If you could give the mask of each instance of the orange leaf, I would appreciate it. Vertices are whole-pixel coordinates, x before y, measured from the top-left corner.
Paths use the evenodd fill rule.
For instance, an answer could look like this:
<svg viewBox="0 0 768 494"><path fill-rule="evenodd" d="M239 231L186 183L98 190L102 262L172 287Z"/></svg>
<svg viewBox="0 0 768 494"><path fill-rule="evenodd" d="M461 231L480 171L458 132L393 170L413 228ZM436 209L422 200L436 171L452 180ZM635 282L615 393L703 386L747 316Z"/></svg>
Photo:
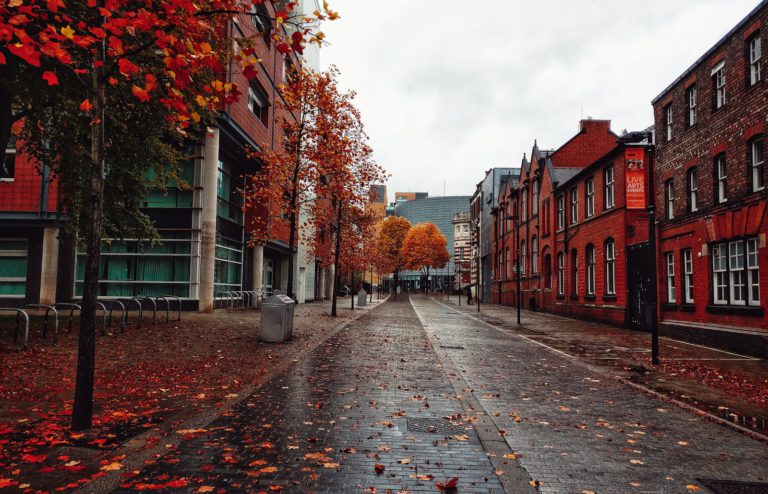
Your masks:
<svg viewBox="0 0 768 494"><path fill-rule="evenodd" d="M90 112L92 108L92 106L88 98L80 104L80 110L86 112Z"/></svg>

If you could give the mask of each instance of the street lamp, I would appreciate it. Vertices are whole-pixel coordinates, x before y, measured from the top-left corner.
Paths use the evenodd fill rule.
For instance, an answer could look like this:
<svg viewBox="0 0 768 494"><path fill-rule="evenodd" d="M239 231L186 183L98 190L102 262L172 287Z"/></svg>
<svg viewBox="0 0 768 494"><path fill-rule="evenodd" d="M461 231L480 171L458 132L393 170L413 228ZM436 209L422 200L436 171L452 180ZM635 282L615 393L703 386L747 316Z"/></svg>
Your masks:
<svg viewBox="0 0 768 494"><path fill-rule="evenodd" d="M481 278L481 269L480 236L480 223L479 218L475 220L476 240L477 266L477 285L476 294L477 312L480 313L480 301L482 288L481 279L484 283L484 278Z"/></svg>
<svg viewBox="0 0 768 494"><path fill-rule="evenodd" d="M515 241L516 245L515 254L516 259L515 261L515 265L517 296L517 324L521 325L521 274L520 257L519 222L519 218L517 214L509 216L505 219L514 221L515 227Z"/></svg>
<svg viewBox="0 0 768 494"><path fill-rule="evenodd" d="M655 146L653 142L653 132L648 130L631 132L619 137L617 143L626 145L631 144L642 145L649 157L648 170L648 191L649 201L647 206L649 226L648 238L649 242L649 261L648 270L651 288L648 306L652 339L652 365L659 365L659 338L658 315L658 286L656 252L657 248L656 239L654 177L654 158Z"/></svg>

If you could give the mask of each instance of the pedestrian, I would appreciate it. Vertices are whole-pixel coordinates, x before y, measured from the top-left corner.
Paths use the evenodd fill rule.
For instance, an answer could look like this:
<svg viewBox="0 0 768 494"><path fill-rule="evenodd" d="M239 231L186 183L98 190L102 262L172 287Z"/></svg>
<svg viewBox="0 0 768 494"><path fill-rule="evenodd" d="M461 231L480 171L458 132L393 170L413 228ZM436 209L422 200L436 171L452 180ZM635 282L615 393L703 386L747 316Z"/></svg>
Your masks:
<svg viewBox="0 0 768 494"><path fill-rule="evenodd" d="M472 305L472 298L471 285L467 285L466 289L467 301L467 305Z"/></svg>

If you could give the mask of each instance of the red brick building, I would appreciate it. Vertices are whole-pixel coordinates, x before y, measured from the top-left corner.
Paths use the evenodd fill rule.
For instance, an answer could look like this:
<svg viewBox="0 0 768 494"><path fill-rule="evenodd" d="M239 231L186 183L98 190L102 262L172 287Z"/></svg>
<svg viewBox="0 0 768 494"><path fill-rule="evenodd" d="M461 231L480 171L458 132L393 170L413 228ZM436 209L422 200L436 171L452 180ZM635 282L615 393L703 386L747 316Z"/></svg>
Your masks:
<svg viewBox="0 0 768 494"><path fill-rule="evenodd" d="M521 265L521 298L523 307L613 323L642 325L641 314L632 312L648 289L639 291L631 289L640 284L641 273L628 270L629 265L641 266L640 259L647 259L647 206L649 199L646 189L648 160L643 147L626 147L617 143L618 136L610 131L610 121L584 120L579 133L555 151L542 151L534 144L530 161L523 159L519 180L511 179L504 182L499 192L500 202L496 215L495 268L494 278L496 285L494 301L509 305L517 305L517 282L514 265ZM509 217L519 217L518 225ZM631 191L627 201L627 189Z"/></svg>
<svg viewBox="0 0 768 494"><path fill-rule="evenodd" d="M657 139L657 163L655 204L659 221L658 262L661 331L703 342L716 342L738 351L764 355L768 353L768 317L765 312L768 277L759 273L768 263L766 212L765 129L768 106L768 90L762 45L768 31L768 2L763 2L653 100Z"/></svg>

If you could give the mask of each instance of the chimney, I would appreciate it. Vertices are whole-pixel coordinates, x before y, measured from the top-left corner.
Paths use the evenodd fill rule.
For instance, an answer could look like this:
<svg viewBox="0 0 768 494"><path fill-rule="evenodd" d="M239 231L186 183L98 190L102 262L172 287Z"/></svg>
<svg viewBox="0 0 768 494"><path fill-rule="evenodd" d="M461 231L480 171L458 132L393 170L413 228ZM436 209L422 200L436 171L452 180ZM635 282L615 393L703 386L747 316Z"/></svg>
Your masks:
<svg viewBox="0 0 768 494"><path fill-rule="evenodd" d="M582 119L580 122L580 131L587 133L608 133L610 130L611 120L597 120L590 117L586 119Z"/></svg>

